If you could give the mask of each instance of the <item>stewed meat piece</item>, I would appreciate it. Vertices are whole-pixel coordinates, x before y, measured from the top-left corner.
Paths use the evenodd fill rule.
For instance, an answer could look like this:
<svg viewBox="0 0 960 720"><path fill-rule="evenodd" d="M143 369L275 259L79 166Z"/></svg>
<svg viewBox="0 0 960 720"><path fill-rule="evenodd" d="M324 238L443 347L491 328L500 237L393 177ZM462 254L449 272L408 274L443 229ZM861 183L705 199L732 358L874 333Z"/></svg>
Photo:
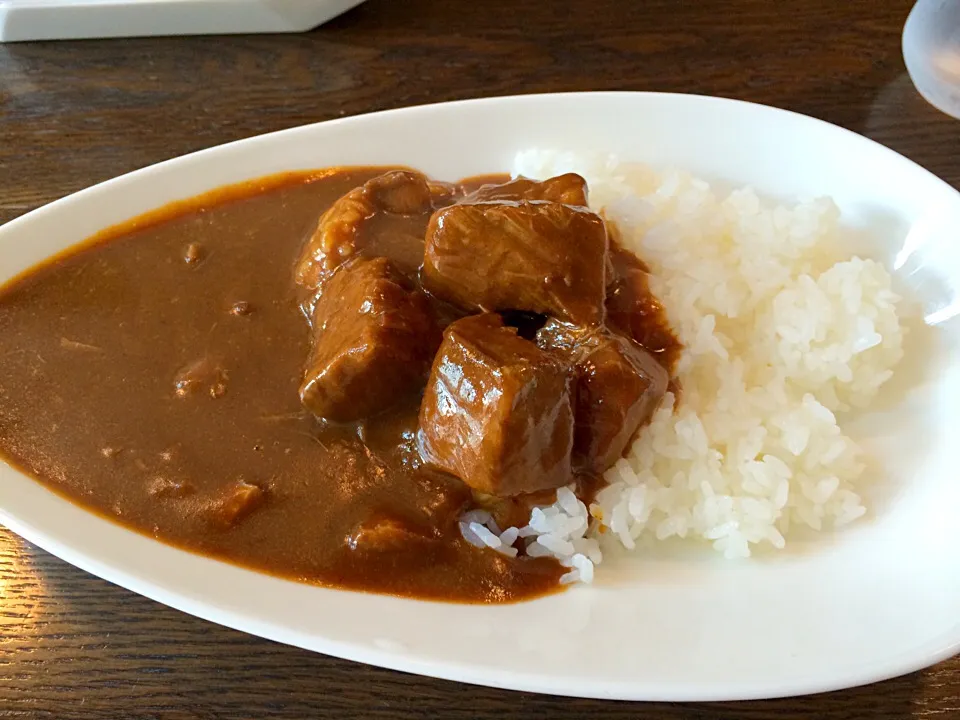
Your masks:
<svg viewBox="0 0 960 720"><path fill-rule="evenodd" d="M578 206L587 206L587 185L585 179L574 173L569 173L540 181L536 181L521 176L501 184L487 184L466 195L461 202L470 203L505 200L536 200L549 201Z"/></svg>
<svg viewBox="0 0 960 720"><path fill-rule="evenodd" d="M636 431L651 419L666 391L669 379L668 373L653 356L631 340L602 328L581 328L551 319L538 333L537 342L542 348L569 357L575 365L575 415L574 464L577 470L590 473L601 473L615 463L623 454Z"/></svg>
<svg viewBox="0 0 960 720"><path fill-rule="evenodd" d="M444 473L424 469L405 474L394 482L396 492L402 499L392 498L390 503L373 503L366 513L345 538L348 548L360 552L389 552L405 545L423 545L440 541L447 532L455 531L457 521L471 499L471 491L458 480Z"/></svg>
<svg viewBox="0 0 960 720"><path fill-rule="evenodd" d="M515 329L506 327L497 314L482 314L461 319L448 326L434 363L421 406L418 434L422 456L428 463L462 479L471 488L490 495L507 496L559 487L571 482L571 452L573 440L572 367L562 357L543 351L533 343L517 336Z"/></svg>
<svg viewBox="0 0 960 720"><path fill-rule="evenodd" d="M428 300L419 290L409 288L405 280L385 258L358 258L338 270L329 281L327 290L318 300L313 316L314 341L300 392L302 403L318 417L335 422L355 421L386 410L397 400L420 387L441 339Z"/></svg>
<svg viewBox="0 0 960 720"><path fill-rule="evenodd" d="M594 325L602 322L604 309L607 239L605 224L599 216L585 209L546 201L504 201L476 204L458 204L436 211L427 229L425 254L421 277L425 288L434 295L470 311L524 310L545 314L582 325Z"/></svg>
<svg viewBox="0 0 960 720"><path fill-rule="evenodd" d="M309 316L316 298L325 283L342 263L359 254L388 257L402 273L414 276L422 261L424 229L434 208L452 202L456 190L452 185L430 181L421 173L404 170L395 170L376 177L341 197L320 217L316 230L305 245L295 271L296 281L304 291L304 306Z"/></svg>
<svg viewBox="0 0 960 720"><path fill-rule="evenodd" d="M241 479L235 484L227 489L209 508L210 518L213 523L223 529L228 529L235 526L260 507L266 499L266 492L258 485L249 483Z"/></svg>

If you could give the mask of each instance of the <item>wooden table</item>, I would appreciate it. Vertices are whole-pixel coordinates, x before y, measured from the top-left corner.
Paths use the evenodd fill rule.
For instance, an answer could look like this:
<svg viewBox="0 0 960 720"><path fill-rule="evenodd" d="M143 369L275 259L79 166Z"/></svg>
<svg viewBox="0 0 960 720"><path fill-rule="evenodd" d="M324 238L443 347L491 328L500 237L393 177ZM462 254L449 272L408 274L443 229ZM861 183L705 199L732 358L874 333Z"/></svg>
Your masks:
<svg viewBox="0 0 960 720"><path fill-rule="evenodd" d="M372 0L317 31L300 36L121 40L0 46L0 223L100 180L191 151L268 131L372 110L477 96L551 91L617 89L682 91L735 97L792 109L853 129L896 149L960 188L960 123L936 112L920 99L907 78L900 53L900 32L912 0L591 0ZM0 718L490 718L797 718L960 717L960 658L907 677L864 688L801 699L712 705L638 705L545 697L465 686L361 666L260 640L183 615L76 570L0 528Z"/></svg>

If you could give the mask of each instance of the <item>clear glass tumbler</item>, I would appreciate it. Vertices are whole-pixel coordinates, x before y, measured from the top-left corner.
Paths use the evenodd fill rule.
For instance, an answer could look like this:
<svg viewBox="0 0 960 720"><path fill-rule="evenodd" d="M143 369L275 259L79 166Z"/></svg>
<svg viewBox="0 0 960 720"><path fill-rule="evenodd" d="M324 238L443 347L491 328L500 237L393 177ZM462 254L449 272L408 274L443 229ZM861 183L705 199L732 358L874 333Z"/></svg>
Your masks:
<svg viewBox="0 0 960 720"><path fill-rule="evenodd" d="M916 88L925 99L940 110L960 119L960 0L918 0L905 23L902 39L902 48L907 70Z"/></svg>

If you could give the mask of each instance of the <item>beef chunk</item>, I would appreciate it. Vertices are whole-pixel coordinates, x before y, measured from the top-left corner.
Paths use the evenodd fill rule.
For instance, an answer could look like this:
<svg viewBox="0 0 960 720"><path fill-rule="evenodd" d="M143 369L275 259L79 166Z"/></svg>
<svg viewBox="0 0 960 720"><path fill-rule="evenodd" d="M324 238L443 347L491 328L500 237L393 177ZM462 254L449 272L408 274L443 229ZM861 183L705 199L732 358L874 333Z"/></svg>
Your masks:
<svg viewBox="0 0 960 720"><path fill-rule="evenodd" d="M451 204L459 199L463 192L460 187L452 183L433 180L427 181L432 200L432 208L439 208Z"/></svg>
<svg viewBox="0 0 960 720"><path fill-rule="evenodd" d="M623 454L637 430L651 419L666 391L669 379L667 371L648 353L633 341L604 329L583 329L551 319L538 333L537 342L543 348L560 353L572 359L576 367L574 465L583 472L600 473L614 464Z"/></svg>
<svg viewBox="0 0 960 720"><path fill-rule="evenodd" d="M226 490L212 505L210 509L212 522L222 528L227 529L235 526L260 507L266 499L266 492L260 487L241 480Z"/></svg>
<svg viewBox="0 0 960 720"><path fill-rule="evenodd" d="M441 541L455 530L457 521L470 500L470 491L462 482L444 473L423 469L392 478L390 482L389 501L385 505L381 494L379 501L361 497L356 498L366 509L361 512L364 516L345 537L345 543L352 550L369 552L394 551L405 546Z"/></svg>
<svg viewBox="0 0 960 720"><path fill-rule="evenodd" d="M603 320L605 287L607 237L604 222L599 216L586 210L552 202L524 201L454 205L435 212L427 229L425 256L421 278L426 289L434 295L468 310L522 310L546 314L583 325L599 324Z"/></svg>
<svg viewBox="0 0 960 720"><path fill-rule="evenodd" d="M540 182L523 177L518 177L501 184L487 184L466 195L462 202L471 203L504 200L536 200L549 201L578 206L587 206L587 185L585 179L574 173L569 173Z"/></svg>
<svg viewBox="0 0 960 720"><path fill-rule="evenodd" d="M375 241L389 244L388 248L373 248L367 255L381 255L401 264L410 257L414 272L422 260L423 230L435 203L442 204L452 201L454 191L450 185L431 182L418 172L398 170L374 178L340 198L321 217L315 231L304 247L296 269L296 281L303 289L307 298L316 295L344 261L366 250L366 244ZM387 216L391 223L390 231L363 233L364 228L378 216ZM398 228L395 220L408 216L414 221L409 229Z"/></svg>
<svg viewBox="0 0 960 720"><path fill-rule="evenodd" d="M564 359L539 349L535 344L517 336L515 330L504 326L500 317L492 313L459 319L445 330L443 342L434 362L421 407L418 436L421 452L428 463L462 479L471 488L491 495L508 496L563 486L571 481L571 451L573 439L572 381L571 366Z"/></svg>
<svg viewBox="0 0 960 720"><path fill-rule="evenodd" d="M427 299L421 292L408 289L402 276L383 258L360 258L341 268L329 281L329 291L321 296L314 311L313 322L314 342L300 392L302 403L318 417L337 422L347 422L364 418L388 408L397 400L420 386L441 338Z"/></svg>
<svg viewBox="0 0 960 720"><path fill-rule="evenodd" d="M384 514L371 517L358 525L345 539L346 545L352 550L360 550L377 552L401 549L405 546L421 543L433 539L431 529L408 523L401 519Z"/></svg>

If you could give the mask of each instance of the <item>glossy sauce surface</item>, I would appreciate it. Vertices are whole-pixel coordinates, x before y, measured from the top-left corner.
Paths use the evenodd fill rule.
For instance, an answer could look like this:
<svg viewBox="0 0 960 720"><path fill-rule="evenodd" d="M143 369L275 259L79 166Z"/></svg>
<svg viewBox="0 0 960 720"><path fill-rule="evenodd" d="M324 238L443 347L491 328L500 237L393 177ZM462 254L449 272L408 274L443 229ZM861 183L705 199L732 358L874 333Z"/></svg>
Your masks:
<svg viewBox="0 0 960 720"><path fill-rule="evenodd" d="M114 229L8 283L0 294L0 447L8 460L61 494L113 520L172 544L269 573L317 584L426 598L474 602L508 602L553 592L564 569L552 560L508 557L467 544L455 520L474 499L460 480L423 468L414 441L420 397L409 397L389 412L355 426L324 425L302 409L297 394L310 339L292 279L293 264L320 214L340 196L383 170L361 168L272 177L172 205ZM418 232L418 227L389 228L375 222L371 232Z"/></svg>

